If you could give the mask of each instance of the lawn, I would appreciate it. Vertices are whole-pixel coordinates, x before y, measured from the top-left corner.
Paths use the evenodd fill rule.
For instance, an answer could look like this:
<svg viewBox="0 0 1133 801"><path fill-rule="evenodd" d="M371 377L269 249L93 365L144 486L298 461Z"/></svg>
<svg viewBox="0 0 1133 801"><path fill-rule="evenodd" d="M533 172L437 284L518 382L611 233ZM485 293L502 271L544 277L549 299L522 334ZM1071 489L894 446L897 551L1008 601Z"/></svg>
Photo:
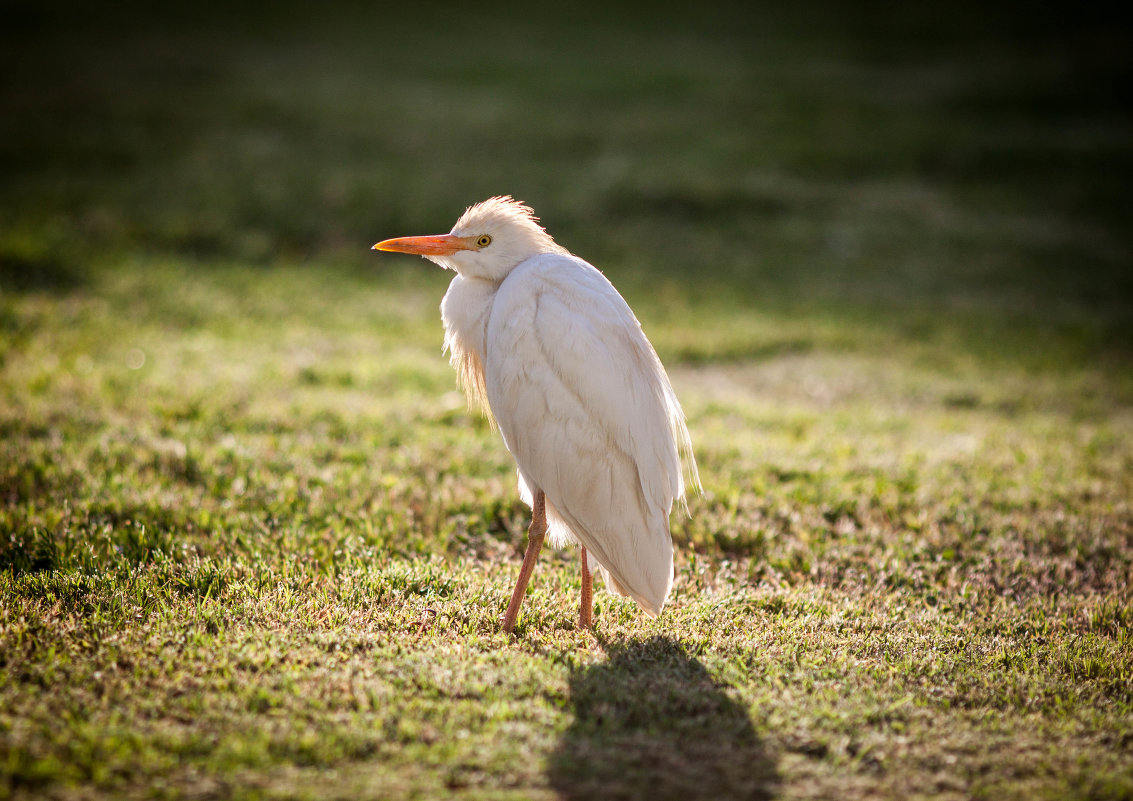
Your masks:
<svg viewBox="0 0 1133 801"><path fill-rule="evenodd" d="M1058 799L1133 799L1133 114L1129 32L1108 20L959 5L944 12L707 6L683 13L585 5L557 12L457 5L388 11L366 4L249 4L208 10L12 4L0 38L0 798ZM602 268L629 301L665 363L687 413L705 491L672 517L678 569L671 603L657 620L599 589L594 632L577 629L577 553L544 551L513 638L499 626L522 553L528 516L500 437L468 406L442 353L438 305L449 277L427 262L368 250L383 237L445 232L467 204L504 192L528 200L560 243Z"/></svg>

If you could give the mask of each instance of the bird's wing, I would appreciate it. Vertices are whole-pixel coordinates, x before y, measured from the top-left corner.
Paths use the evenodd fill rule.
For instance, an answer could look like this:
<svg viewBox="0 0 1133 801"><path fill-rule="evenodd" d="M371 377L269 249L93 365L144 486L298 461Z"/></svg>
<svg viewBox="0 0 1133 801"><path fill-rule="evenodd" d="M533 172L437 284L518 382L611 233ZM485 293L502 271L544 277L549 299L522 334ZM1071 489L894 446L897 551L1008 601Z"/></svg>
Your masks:
<svg viewBox="0 0 1133 801"><path fill-rule="evenodd" d="M628 305L600 272L579 258L558 254L544 254L524 261L503 281L495 297L487 327L485 377L490 406L527 486L544 490L552 509L614 578L617 588L637 599L646 610L656 615L667 597L672 582L672 548L667 519L673 500L684 492L678 438L688 442L683 417L666 374Z"/></svg>

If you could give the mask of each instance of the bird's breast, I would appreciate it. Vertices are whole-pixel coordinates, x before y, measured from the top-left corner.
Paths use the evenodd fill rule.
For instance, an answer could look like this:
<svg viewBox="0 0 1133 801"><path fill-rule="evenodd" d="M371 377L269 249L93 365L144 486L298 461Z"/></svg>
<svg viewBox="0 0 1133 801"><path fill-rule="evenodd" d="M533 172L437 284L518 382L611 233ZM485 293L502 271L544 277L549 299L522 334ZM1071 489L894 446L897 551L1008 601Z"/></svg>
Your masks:
<svg viewBox="0 0 1133 801"><path fill-rule="evenodd" d="M491 412L487 399L484 366L486 359L486 333L497 286L486 280L470 279L457 275L453 280L441 303L441 314L445 329L445 349L471 404L480 407L491 418Z"/></svg>

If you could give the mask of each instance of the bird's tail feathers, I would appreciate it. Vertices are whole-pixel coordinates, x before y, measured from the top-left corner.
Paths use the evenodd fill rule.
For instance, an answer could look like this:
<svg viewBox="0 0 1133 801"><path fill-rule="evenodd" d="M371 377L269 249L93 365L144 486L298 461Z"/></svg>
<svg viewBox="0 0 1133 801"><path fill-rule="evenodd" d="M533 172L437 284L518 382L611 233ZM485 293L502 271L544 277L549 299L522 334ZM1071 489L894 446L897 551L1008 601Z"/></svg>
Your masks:
<svg viewBox="0 0 1133 801"><path fill-rule="evenodd" d="M592 571L598 573L609 590L615 594L634 599L650 617L656 617L661 611L670 593L673 581L673 553L671 541L666 524L663 537L651 538L650 553L637 553L633 559L612 559L603 550L597 540L587 545L588 565Z"/></svg>
<svg viewBox="0 0 1133 801"><path fill-rule="evenodd" d="M621 554L616 558L606 552L600 539L590 535L582 525L568 513L556 507L551 499L546 498L546 511L548 527L547 541L554 548L576 543L586 547L591 571L599 574L608 589L618 595L634 599L650 617L656 617L661 611L669 595L673 581L673 548L666 515L660 515L646 525L652 534L642 540L643 550L631 555ZM521 471L517 471L519 476L519 488L521 499L530 506L533 500L533 494ZM610 537L607 542L616 542L618 538Z"/></svg>

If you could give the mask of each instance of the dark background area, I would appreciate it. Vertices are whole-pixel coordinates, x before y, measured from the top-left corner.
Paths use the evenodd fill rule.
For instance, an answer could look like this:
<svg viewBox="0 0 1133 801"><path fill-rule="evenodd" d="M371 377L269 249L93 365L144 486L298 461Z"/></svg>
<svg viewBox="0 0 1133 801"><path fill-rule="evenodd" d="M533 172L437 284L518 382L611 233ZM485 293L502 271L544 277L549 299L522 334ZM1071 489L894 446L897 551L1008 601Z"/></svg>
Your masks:
<svg viewBox="0 0 1133 801"><path fill-rule="evenodd" d="M365 246L386 235L446 229L466 204L504 192L528 200L567 246L628 282L674 282L683 291L737 295L756 307L786 304L841 313L972 313L1086 331L1091 345L1124 350L1130 329L1130 191L1133 163L1129 30L1091 9L976 4L926 8L880 4L710 4L685 10L591 4L553 11L488 4L379 9L369 4L250 3L153 9L142 3L86 6L5 3L0 67L0 274L6 289L65 285L138 252L259 265L301 259L345 269L375 270Z"/></svg>

